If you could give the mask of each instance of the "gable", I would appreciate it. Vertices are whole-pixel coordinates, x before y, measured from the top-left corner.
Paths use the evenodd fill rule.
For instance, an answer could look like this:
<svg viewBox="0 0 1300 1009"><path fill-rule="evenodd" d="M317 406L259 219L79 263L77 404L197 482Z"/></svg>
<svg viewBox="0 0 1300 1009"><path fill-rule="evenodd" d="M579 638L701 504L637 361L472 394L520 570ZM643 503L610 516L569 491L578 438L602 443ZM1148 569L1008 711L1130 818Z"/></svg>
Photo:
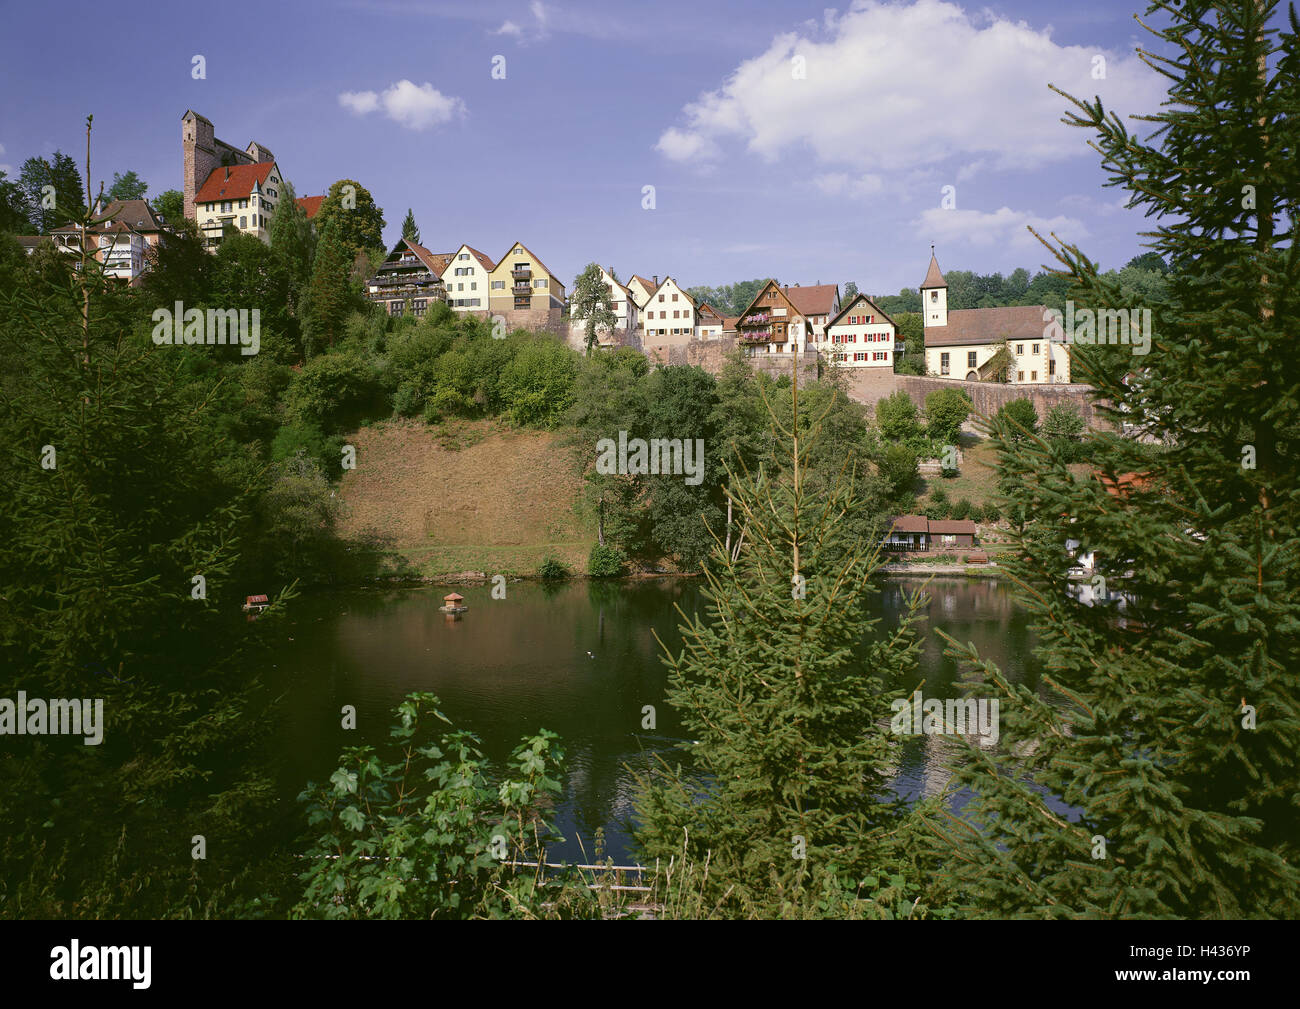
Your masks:
<svg viewBox="0 0 1300 1009"><path fill-rule="evenodd" d="M871 313L881 318L897 331L897 325L891 317L877 306L865 294L859 293L845 305L827 325L827 330L842 323L851 315L859 314L860 309L865 308Z"/></svg>

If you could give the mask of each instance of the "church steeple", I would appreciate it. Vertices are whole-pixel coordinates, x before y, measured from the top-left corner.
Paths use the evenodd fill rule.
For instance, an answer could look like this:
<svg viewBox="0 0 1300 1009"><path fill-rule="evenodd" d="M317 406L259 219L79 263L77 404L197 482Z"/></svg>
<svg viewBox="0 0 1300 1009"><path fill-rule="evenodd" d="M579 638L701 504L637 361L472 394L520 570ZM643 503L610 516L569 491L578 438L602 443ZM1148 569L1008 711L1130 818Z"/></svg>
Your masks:
<svg viewBox="0 0 1300 1009"><path fill-rule="evenodd" d="M943 327L947 326L947 285L938 265L934 252L934 246L930 245L932 253L925 279L920 288L924 328Z"/></svg>

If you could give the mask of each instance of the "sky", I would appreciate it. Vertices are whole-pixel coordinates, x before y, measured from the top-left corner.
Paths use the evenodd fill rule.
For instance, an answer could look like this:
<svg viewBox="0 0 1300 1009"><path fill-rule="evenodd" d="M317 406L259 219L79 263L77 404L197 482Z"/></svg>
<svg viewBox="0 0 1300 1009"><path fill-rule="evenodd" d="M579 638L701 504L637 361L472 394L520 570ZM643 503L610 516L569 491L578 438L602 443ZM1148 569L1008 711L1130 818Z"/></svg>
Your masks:
<svg viewBox="0 0 1300 1009"><path fill-rule="evenodd" d="M56 7L71 35L53 30L49 5L0 1L0 168L13 178L26 158L60 149L84 162L84 117L93 113L92 181L134 169L149 185L148 197L182 185L181 118L190 107L214 122L216 137L243 149L251 139L268 146L300 195L321 194L338 178L357 179L385 210L385 241L395 243L408 207L414 210L424 246L447 253L465 242L496 259L519 240L567 284L590 262L695 287L772 276L783 284L854 283L866 293L887 294L922 283L933 243L941 267L988 273L1053 262L1027 228L1055 234L1109 269L1145 251L1140 233L1151 225L1107 180L1087 131L1060 122L1069 105L1048 83L1080 98L1098 97L1143 137L1153 128L1128 117L1159 111L1165 84L1134 52L1157 43L1134 19L1145 0L968 4L923 0L838 6L781 0L626 3L616 0L482 0L454 3L378 0L105 6L73 0ZM79 25L94 26L81 52Z"/></svg>

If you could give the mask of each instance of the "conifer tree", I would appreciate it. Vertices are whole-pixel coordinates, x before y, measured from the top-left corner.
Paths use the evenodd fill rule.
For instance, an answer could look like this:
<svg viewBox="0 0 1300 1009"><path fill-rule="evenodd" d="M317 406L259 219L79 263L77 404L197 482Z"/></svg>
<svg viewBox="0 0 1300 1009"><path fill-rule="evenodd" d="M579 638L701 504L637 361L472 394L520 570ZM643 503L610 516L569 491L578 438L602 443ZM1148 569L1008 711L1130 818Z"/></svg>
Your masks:
<svg viewBox="0 0 1300 1009"><path fill-rule="evenodd" d="M868 873L885 868L894 856L888 836L904 815L888 789L899 740L888 732L891 699L917 659L912 626L922 597L913 595L909 612L894 630L863 648L873 624L863 609L878 562L878 546L848 534L841 519L854 507L850 476L810 494L804 472L826 416L800 417L797 382L786 414L767 406L784 468L774 477L762 470L727 475L740 544L728 552L717 539L703 594L705 613L683 617L683 650L666 658L670 671L670 699L693 742L686 748L700 787L680 772L642 778L637 810L642 857L666 865L672 859L710 867L698 883L713 914L766 916L801 913L814 890L853 895Z"/></svg>
<svg viewBox="0 0 1300 1009"><path fill-rule="evenodd" d="M239 611L247 567L239 546L252 532L252 488L237 481L242 451L228 441L213 408L214 380L186 378L205 369L196 357L212 349L157 345L132 325L135 307L88 265L84 250L79 270L0 292L0 440L6 456L0 475L0 698L102 698L101 739L92 746L70 737L0 735L0 773L10 785L0 791L0 867L7 917L152 917L236 912L242 878L266 857L273 788L259 751L272 709L246 648L273 620L250 632ZM192 857L195 834L206 838L206 859Z"/></svg>
<svg viewBox="0 0 1300 1009"><path fill-rule="evenodd" d="M1037 623L1048 689L1041 694L1016 684L969 646L950 649L1002 696L1001 749L996 755L973 752L956 769L958 782L975 793L962 819L933 821L944 882L973 913L1002 917L1295 917L1300 911L1300 778L1296 756L1300 748L1300 359L1293 344L1300 305L1293 208L1300 189L1294 97L1300 88L1295 14L1281 33L1270 26L1279 6L1272 0L1215 3L1154 4L1164 22L1153 31L1168 48L1141 56L1172 81L1164 109L1144 119L1160 127L1143 142L1097 101L1076 100L1066 123L1093 131L1110 180L1157 221L1148 244L1171 265L1166 304L1154 306L1154 336L1146 355L1138 342L1071 346L1073 374L1095 387L1096 404L1116 430L1089 433L1082 448L1093 472L1075 477L1062 446L1030 434L1006 416L994 423L1008 494L1026 519L1013 571ZM1054 248L1079 308L1133 308L1077 247L1058 241ZM1084 605L1068 580L1067 539L1096 554L1093 594L1123 597L1123 618L1110 605Z"/></svg>
<svg viewBox="0 0 1300 1009"><path fill-rule="evenodd" d="M409 207L402 226L402 238L410 241L416 244L421 244L420 232L415 220L412 209Z"/></svg>
<svg viewBox="0 0 1300 1009"><path fill-rule="evenodd" d="M319 235L305 306L304 343L309 354L321 353L341 338L345 319L355 300L350 285L350 275L353 259L351 252L339 237L337 223L331 219L325 223Z"/></svg>

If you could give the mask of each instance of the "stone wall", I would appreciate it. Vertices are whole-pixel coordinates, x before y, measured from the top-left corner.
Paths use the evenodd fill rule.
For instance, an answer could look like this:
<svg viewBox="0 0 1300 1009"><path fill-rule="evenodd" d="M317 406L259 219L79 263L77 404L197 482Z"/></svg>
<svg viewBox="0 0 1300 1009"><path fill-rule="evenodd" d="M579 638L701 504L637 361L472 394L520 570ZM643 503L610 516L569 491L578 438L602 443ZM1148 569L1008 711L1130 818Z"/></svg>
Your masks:
<svg viewBox="0 0 1300 1009"><path fill-rule="evenodd" d="M554 306L543 309L511 309L491 312L492 317L500 316L504 317L507 331L522 329L534 331L548 331L564 339L567 335L561 321L562 309Z"/></svg>
<svg viewBox="0 0 1300 1009"><path fill-rule="evenodd" d="M723 336L713 339L692 341L686 344L644 344L642 350L652 362L667 365L685 365L698 366L715 376L720 374L728 356L737 349L736 337ZM782 375L791 376L793 369L793 354L756 356L749 359L752 366L774 377ZM815 351L805 351L800 362L799 377L803 384L817 379L817 355Z"/></svg>
<svg viewBox="0 0 1300 1009"><path fill-rule="evenodd" d="M850 396L873 408L876 402L901 389L906 392L919 410L924 410L925 398L932 391L955 387L966 393L974 405L974 414L992 415L1008 402L1023 398L1030 399L1041 418L1054 406L1062 402L1071 402L1089 427L1101 425L1088 394L1091 390L1089 386L1078 384L1011 384L987 382L969 382L957 380L896 374L882 369L864 369L858 374L851 374L849 378Z"/></svg>

